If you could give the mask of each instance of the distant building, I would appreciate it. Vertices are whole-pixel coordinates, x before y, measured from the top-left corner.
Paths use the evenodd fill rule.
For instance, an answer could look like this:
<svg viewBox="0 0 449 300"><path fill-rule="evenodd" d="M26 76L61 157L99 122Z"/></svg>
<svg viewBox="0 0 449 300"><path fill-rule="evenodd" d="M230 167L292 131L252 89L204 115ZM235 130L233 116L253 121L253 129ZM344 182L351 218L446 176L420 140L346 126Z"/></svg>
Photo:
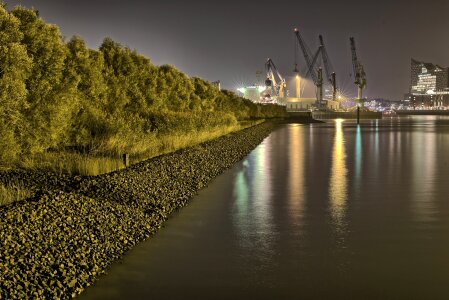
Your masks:
<svg viewBox="0 0 449 300"><path fill-rule="evenodd" d="M370 110L379 111L384 111L392 109L396 109L400 107L400 104L404 104L397 101L388 99L380 98L373 98L375 99L367 100L365 101L364 106L370 109Z"/></svg>
<svg viewBox="0 0 449 300"><path fill-rule="evenodd" d="M409 93L405 95L404 102L410 107L416 109L438 109L449 108L449 68L429 63L421 62L411 58L411 84Z"/></svg>
<svg viewBox="0 0 449 300"><path fill-rule="evenodd" d="M290 112L301 111L306 111L311 110L316 106L316 102L317 102L316 98L288 98L286 104L286 110ZM337 110L340 108L340 104L338 101L328 100L324 100L326 103L326 107L329 109L333 110Z"/></svg>
<svg viewBox="0 0 449 300"><path fill-rule="evenodd" d="M237 89L243 96L243 97L252 101L256 103L260 103L262 100L262 93L266 88L263 86L254 85L250 86L247 86Z"/></svg>
<svg viewBox="0 0 449 300"><path fill-rule="evenodd" d="M273 91L272 87L268 87L260 85L255 85L242 87L237 89L238 93L239 91L243 97L252 101L253 102L263 104L276 104L285 106L287 99L276 96L274 91Z"/></svg>
<svg viewBox="0 0 449 300"><path fill-rule="evenodd" d="M221 83L219 79L218 81L216 81L212 82L212 85L216 87L220 92L221 90Z"/></svg>

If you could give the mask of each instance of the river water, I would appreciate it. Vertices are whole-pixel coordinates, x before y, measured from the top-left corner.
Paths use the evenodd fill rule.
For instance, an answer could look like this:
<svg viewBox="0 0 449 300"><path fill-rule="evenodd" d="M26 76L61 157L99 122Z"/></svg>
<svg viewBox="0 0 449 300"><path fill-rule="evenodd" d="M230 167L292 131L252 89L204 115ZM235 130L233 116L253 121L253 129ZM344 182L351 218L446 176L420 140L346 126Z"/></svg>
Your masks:
<svg viewBox="0 0 449 300"><path fill-rule="evenodd" d="M154 237L136 247L120 262L112 266L108 275L103 277L79 298L88 299L449 299L449 117L418 116L366 121L359 126L350 121L333 120L323 124L302 125L290 124L279 127L242 161L216 179L193 199L190 205L174 215Z"/></svg>

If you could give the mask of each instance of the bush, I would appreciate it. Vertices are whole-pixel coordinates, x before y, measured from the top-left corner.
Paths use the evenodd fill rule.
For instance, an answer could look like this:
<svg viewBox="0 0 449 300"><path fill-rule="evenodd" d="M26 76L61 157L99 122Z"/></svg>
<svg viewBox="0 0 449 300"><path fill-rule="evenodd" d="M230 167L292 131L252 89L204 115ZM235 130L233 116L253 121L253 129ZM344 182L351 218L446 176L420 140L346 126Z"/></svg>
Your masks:
<svg viewBox="0 0 449 300"><path fill-rule="evenodd" d="M228 91L220 91L208 82L196 77L190 78L170 65L154 66L149 59L109 38L104 40L98 51L87 48L83 40L77 35L65 43L57 26L45 23L39 16L36 11L19 6L8 12L0 5L0 125L0 165L4 165L23 155L37 155L52 150L78 149L85 152L118 153L125 151L143 152L148 150L144 143L157 144L164 134L174 135L211 131L228 126L233 127L240 121L285 116L284 107L255 104Z"/></svg>

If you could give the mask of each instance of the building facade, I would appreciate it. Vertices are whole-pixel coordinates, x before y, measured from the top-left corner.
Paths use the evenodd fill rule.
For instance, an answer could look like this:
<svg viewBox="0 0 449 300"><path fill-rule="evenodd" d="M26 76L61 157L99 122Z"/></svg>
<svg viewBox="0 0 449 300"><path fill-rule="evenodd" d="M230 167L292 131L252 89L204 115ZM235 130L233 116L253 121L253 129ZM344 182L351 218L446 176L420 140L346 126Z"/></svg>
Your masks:
<svg viewBox="0 0 449 300"><path fill-rule="evenodd" d="M308 111L313 110L316 106L317 101L316 98L288 98L286 104L286 110L289 112L304 111ZM338 101L328 100L324 100L325 102L326 108L333 110L337 110L340 108L340 104Z"/></svg>
<svg viewBox="0 0 449 300"><path fill-rule="evenodd" d="M436 65L431 63L427 63L411 59L411 84L409 93L405 95L405 101L409 107L416 109L445 109L449 108L449 68Z"/></svg>

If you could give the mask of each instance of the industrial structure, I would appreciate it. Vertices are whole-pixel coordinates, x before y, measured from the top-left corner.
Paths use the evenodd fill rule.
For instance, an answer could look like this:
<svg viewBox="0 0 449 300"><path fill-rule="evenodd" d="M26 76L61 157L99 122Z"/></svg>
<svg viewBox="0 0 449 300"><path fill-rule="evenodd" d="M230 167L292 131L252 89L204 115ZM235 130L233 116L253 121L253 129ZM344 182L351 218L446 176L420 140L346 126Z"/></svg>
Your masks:
<svg viewBox="0 0 449 300"><path fill-rule="evenodd" d="M326 50L323 39L322 35L319 35L319 46L314 56L311 64L308 68L307 72L306 77L313 72L317 65L321 57L322 64L324 67L327 81L329 82L332 87L332 100L336 101L337 97L337 90L336 75L334 71L333 73L333 68ZM317 71L322 80L322 72L320 67L318 67ZM323 83L321 79L320 85L321 89L320 93L322 97L322 93ZM295 66L296 68L296 63Z"/></svg>
<svg viewBox="0 0 449 300"><path fill-rule="evenodd" d="M323 86L322 67L316 67L313 62L315 57L319 54L320 50L319 48L313 57L310 49L302 37L298 29L295 27L294 32L298 43L295 43L295 68L294 72L299 73L298 66L297 56L298 56L297 46L299 45L305 60L307 68L307 72L306 77L310 76L313 82L316 87L316 106L320 108L326 106L326 104L323 100Z"/></svg>
<svg viewBox="0 0 449 300"><path fill-rule="evenodd" d="M257 83L249 86L242 87L237 89L239 92L243 94L243 97L248 99L256 103L286 105L288 94L287 86L285 79L278 70L272 59L268 58L265 64L266 79L263 84L260 81L260 75L263 73L260 71L256 72Z"/></svg>
<svg viewBox="0 0 449 300"><path fill-rule="evenodd" d="M265 86L266 88L262 94L262 98L263 102L275 102L279 104L284 104L287 92L286 87L286 82L285 80L278 70L272 59L268 58L265 64L266 75Z"/></svg>
<svg viewBox="0 0 449 300"><path fill-rule="evenodd" d="M300 29L294 28L295 45L294 68L295 77L296 97L292 97L288 94L286 80L280 73L272 59L268 58L265 64L265 68L266 78L264 84L259 77L263 72L257 72L258 84L237 89L242 93L244 97L259 103L273 103L285 105L288 112L314 111L326 112L326 117L332 116L333 112L343 113L341 100L344 100L337 88L337 77L335 73L322 35L318 36L319 43L316 51L312 52L301 34ZM366 86L366 76L363 65L358 57L354 38L351 36L350 41L354 82L357 87L358 92L356 101L357 105L348 108L348 116L354 114L354 108L357 108L357 116L359 116L360 110L363 106L363 90ZM301 83L304 78L310 78L315 88L315 97L304 98L302 94L303 89ZM300 73L299 63L299 56L303 57L304 65ZM367 117L369 113L367 108L362 111ZM323 94L325 84L326 86L326 95ZM375 117L379 117L376 113Z"/></svg>
<svg viewBox="0 0 449 300"><path fill-rule="evenodd" d="M256 103L258 103L262 102L262 94L266 89L266 87L261 85L255 84L252 85L243 87L237 89L243 96L243 97L252 101Z"/></svg>
<svg viewBox="0 0 449 300"><path fill-rule="evenodd" d="M362 104L363 96L363 90L366 86L366 76L363 65L362 65L357 56L356 48L355 43L355 39L351 36L350 41L350 42L352 57L353 70L354 82L358 89L358 93L357 100L360 104Z"/></svg>
<svg viewBox="0 0 449 300"><path fill-rule="evenodd" d="M211 83L212 85L212 86L216 87L220 92L221 90L221 82L222 81L219 80L215 81Z"/></svg>
<svg viewBox="0 0 449 300"><path fill-rule="evenodd" d="M449 108L449 68L429 63L418 61L414 59L411 59L411 81L409 93L405 95L405 106L415 109L445 109Z"/></svg>
<svg viewBox="0 0 449 300"><path fill-rule="evenodd" d="M336 74L333 70L333 68L328 55L327 52L326 48L324 45L324 43L322 35L319 35L321 54L323 62L325 69L326 77L329 83L331 84L332 88L332 100L335 101L337 100L337 89Z"/></svg>
<svg viewBox="0 0 449 300"><path fill-rule="evenodd" d="M315 102L312 106L309 99L301 99L299 94L296 99L290 99L291 105L287 104L287 109L293 109L297 107L305 108L309 109L313 108L322 109L339 109L339 104L337 100L337 89L336 76L329 58L326 48L324 44L323 37L319 34L319 46L317 50L313 55L309 47L308 47L299 30L295 27L294 32L297 43L295 43L295 67L294 72L299 76L298 62L297 58L298 54L298 45L301 50L306 64L307 70L305 77L310 77L312 80L316 88L316 97ZM324 67L326 79L332 87L332 99L324 99L323 94L323 72L322 65Z"/></svg>

